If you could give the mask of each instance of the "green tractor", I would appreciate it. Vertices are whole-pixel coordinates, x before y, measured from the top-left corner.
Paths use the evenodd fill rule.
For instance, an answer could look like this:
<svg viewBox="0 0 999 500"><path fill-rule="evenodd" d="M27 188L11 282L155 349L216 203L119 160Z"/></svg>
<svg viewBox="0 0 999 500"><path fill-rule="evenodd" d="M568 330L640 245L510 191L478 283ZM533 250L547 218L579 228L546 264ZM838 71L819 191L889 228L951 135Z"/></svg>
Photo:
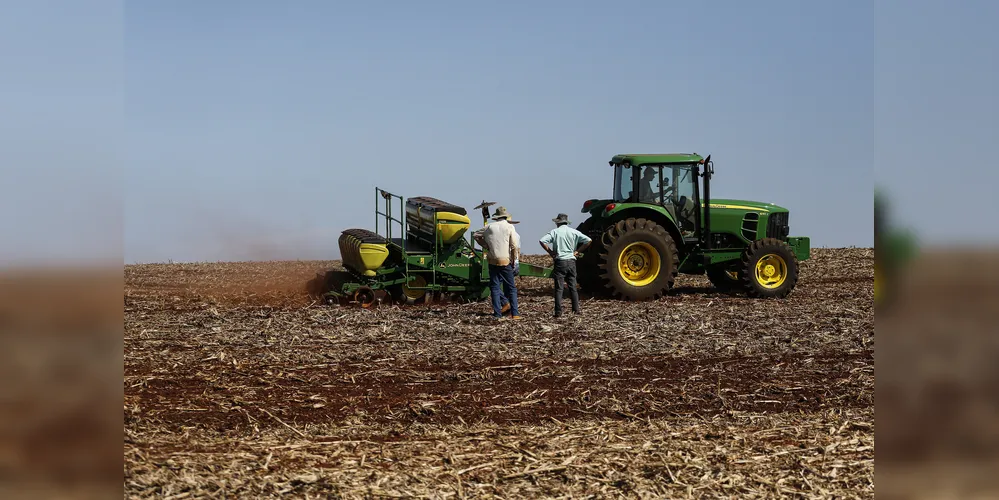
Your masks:
<svg viewBox="0 0 999 500"><path fill-rule="evenodd" d="M614 156L609 163L613 170L613 196L608 199L590 199L584 203L581 212L590 214L577 228L594 240L591 246L578 262L580 287L593 296L638 301L659 298L671 289L678 274L706 274L715 287L723 291L763 298L784 298L793 290L798 280L798 262L810 258L810 238L789 236L789 210L770 203L710 198L710 184L715 169L709 157L703 158L696 154L624 154Z"/></svg>

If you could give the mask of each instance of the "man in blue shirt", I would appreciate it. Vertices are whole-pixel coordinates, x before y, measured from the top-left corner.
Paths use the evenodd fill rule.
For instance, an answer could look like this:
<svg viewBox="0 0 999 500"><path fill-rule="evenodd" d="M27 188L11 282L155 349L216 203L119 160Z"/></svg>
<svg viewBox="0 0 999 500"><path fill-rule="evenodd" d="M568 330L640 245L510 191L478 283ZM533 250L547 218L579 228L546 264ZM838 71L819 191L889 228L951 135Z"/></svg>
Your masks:
<svg viewBox="0 0 999 500"><path fill-rule="evenodd" d="M588 248L592 240L581 232L571 227L567 214L560 213L556 218L552 219L557 227L539 240L540 244L554 260L554 267L552 275L555 282L554 291L555 304L553 313L556 318L562 316L562 298L564 285L568 286L573 313L580 314L580 309L578 293L576 286L577 279L575 260L579 253Z"/></svg>

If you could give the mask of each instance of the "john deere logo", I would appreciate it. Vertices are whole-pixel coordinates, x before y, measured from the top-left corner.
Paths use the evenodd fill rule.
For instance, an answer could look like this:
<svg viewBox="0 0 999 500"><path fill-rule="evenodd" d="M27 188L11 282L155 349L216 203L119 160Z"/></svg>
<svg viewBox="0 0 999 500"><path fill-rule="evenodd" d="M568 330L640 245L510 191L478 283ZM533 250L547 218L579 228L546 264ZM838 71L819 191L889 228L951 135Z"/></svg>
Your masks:
<svg viewBox="0 0 999 500"><path fill-rule="evenodd" d="M442 262L440 265L441 268L460 267L470 267L470 263L450 263Z"/></svg>

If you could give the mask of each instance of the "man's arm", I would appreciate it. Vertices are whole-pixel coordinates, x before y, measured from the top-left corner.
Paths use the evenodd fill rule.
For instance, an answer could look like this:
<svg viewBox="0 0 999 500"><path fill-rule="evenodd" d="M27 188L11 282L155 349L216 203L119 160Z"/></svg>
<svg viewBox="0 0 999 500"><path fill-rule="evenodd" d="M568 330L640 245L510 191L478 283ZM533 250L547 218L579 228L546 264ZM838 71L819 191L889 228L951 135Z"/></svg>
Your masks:
<svg viewBox="0 0 999 500"><path fill-rule="evenodd" d="M546 252L547 253L553 258L557 257L556 256L556 253L546 244L542 242L541 245Z"/></svg>
<svg viewBox="0 0 999 500"><path fill-rule="evenodd" d="M556 254L553 249L551 249L549 245L552 243L553 237L553 233L549 232L542 237L539 242L542 247L552 258L556 258Z"/></svg>
<svg viewBox="0 0 999 500"><path fill-rule="evenodd" d="M511 254L512 260L510 262L519 261L520 251L520 238L518 234L515 229L512 229L510 237L511 239Z"/></svg>
<svg viewBox="0 0 999 500"><path fill-rule="evenodd" d="M574 255L578 257L579 254L583 252L589 247L592 242L592 239L583 233L577 230L575 230L577 238L577 248L574 252Z"/></svg>
<svg viewBox="0 0 999 500"><path fill-rule="evenodd" d="M475 242L485 249L486 247L486 243L484 237L485 228L473 232L473 238Z"/></svg>

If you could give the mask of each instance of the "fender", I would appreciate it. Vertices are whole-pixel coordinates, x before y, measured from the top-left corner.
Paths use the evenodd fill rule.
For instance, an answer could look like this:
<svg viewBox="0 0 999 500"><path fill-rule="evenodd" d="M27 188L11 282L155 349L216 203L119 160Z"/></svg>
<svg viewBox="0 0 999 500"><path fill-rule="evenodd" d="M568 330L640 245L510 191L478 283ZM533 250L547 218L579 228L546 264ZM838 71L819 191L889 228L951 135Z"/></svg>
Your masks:
<svg viewBox="0 0 999 500"><path fill-rule="evenodd" d="M680 254L679 257L682 261L685 255L683 240L679 228L671 214L662 206L643 203L614 203L611 210L604 209L597 217L607 221L606 227L628 218L643 218L651 220L664 227L673 239Z"/></svg>

